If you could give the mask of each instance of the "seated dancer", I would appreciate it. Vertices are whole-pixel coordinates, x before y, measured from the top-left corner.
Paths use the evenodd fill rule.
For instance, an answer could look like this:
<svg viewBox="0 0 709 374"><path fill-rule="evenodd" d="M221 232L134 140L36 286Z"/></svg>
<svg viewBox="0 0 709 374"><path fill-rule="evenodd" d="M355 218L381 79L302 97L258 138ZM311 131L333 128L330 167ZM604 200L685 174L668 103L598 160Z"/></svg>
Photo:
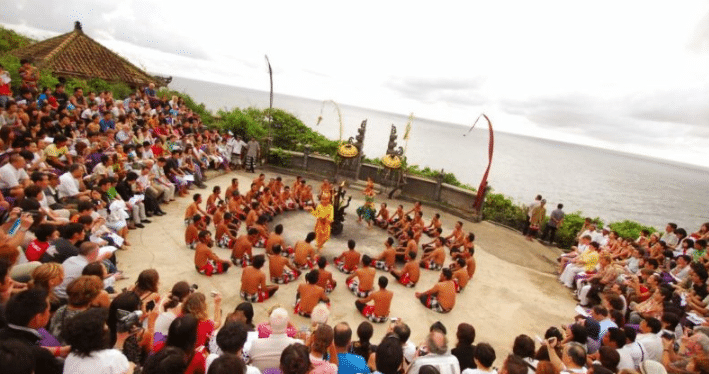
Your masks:
<svg viewBox="0 0 709 374"><path fill-rule="evenodd" d="M226 188L225 193L225 198L232 196L234 196L233 195L235 191L238 195L239 189L239 183L237 178L232 178L231 180L231 184Z"/></svg>
<svg viewBox="0 0 709 374"><path fill-rule="evenodd" d="M227 211L227 207L224 201L219 201L213 214L213 222L215 226L215 227L223 221L223 217L224 215Z"/></svg>
<svg viewBox="0 0 709 374"><path fill-rule="evenodd" d="M441 237L442 231L442 227L441 229L440 227L435 229L431 235L428 235L433 238L430 242L423 244L422 245L423 252L424 254L430 252L436 247L435 244L436 243L438 238Z"/></svg>
<svg viewBox="0 0 709 374"><path fill-rule="evenodd" d="M250 204L250 208L246 216L245 223L247 229L251 228L255 225L259 218L259 203L257 202L253 202L251 203Z"/></svg>
<svg viewBox="0 0 709 374"><path fill-rule="evenodd" d="M185 240L186 246L190 249L194 249L199 241L198 234L199 236L200 228L198 226L201 221L201 217L199 214L195 214L190 221L185 231Z"/></svg>
<svg viewBox="0 0 709 374"><path fill-rule="evenodd" d="M445 244L448 248L453 249L462 246L464 241L464 234L462 230L463 223L461 221L457 221L454 229L450 235L444 238L445 240Z"/></svg>
<svg viewBox="0 0 709 374"><path fill-rule="evenodd" d="M455 286L456 292L460 293L465 287L468 283L470 279L467 268L466 260L462 258L458 258L457 260L450 264L450 268L453 272L453 279Z"/></svg>
<svg viewBox="0 0 709 374"><path fill-rule="evenodd" d="M240 295L245 301L252 302L262 302L272 297L279 288L279 285L266 285L266 275L261 269L265 263L265 255L258 255L254 256L252 265L244 268L241 277L241 286Z"/></svg>
<svg viewBox="0 0 709 374"><path fill-rule="evenodd" d="M273 283L282 284L286 284L293 281L299 277L300 272L294 265L290 263L289 259L281 255L282 248L278 245L274 245L272 249L273 254L269 255L269 268L270 278Z"/></svg>
<svg viewBox="0 0 709 374"><path fill-rule="evenodd" d="M300 199L300 203L301 209L310 210L314 210L315 206L314 200L312 192L312 187L313 186L309 185L306 187L301 189Z"/></svg>
<svg viewBox="0 0 709 374"><path fill-rule="evenodd" d="M396 248L396 256L397 260L404 261L408 261L407 255L413 251L416 255L418 251L418 246L416 242L413 238L413 231L409 231L404 233L402 237L402 242L400 242L405 244Z"/></svg>
<svg viewBox="0 0 709 374"><path fill-rule="evenodd" d="M340 256L334 259L334 263L337 269L346 274L351 274L356 271L361 258L361 254L355 250L356 242L351 238L348 242L348 250L343 252Z"/></svg>
<svg viewBox="0 0 709 374"><path fill-rule="evenodd" d="M196 270L201 274L209 276L226 272L230 266L229 262L218 257L211 249L213 242L211 238L211 232L204 230L198 234L199 242L196 246L194 260Z"/></svg>
<svg viewBox="0 0 709 374"><path fill-rule="evenodd" d="M464 258L468 257L471 250L474 250L474 241L475 237L474 233L470 232L464 236L463 242L460 247L454 247L450 249L451 256L455 259L461 256Z"/></svg>
<svg viewBox="0 0 709 374"><path fill-rule="evenodd" d="M380 206L380 209L376 216L374 220L374 224L383 229L387 229L387 228L389 224L389 212L387 208L387 204L383 202Z"/></svg>
<svg viewBox="0 0 709 374"><path fill-rule="evenodd" d="M389 219L388 223L391 225L396 223L403 219L404 215L405 216L403 208L403 205L399 205L394 213Z"/></svg>
<svg viewBox="0 0 709 374"><path fill-rule="evenodd" d="M410 216L404 216L401 220L389 225L388 231L393 237L398 237L410 229L411 227L412 220Z"/></svg>
<svg viewBox="0 0 709 374"><path fill-rule="evenodd" d="M427 254L423 255L422 259L420 263L420 267L431 270L438 270L442 269L446 256L445 250L443 244L443 238L437 237L435 245L435 249Z"/></svg>
<svg viewBox="0 0 709 374"><path fill-rule="evenodd" d="M358 297L367 297L371 292L373 288L374 280L376 274L376 270L370 266L372 260L367 254L362 257L363 261L362 268L358 269L346 278L346 283L349 289Z"/></svg>
<svg viewBox="0 0 709 374"><path fill-rule="evenodd" d="M373 260L372 266L379 270L390 271L393 267L395 263L396 257L396 251L393 245L395 241L390 237L384 242L385 248L381 254L377 258Z"/></svg>
<svg viewBox="0 0 709 374"><path fill-rule="evenodd" d="M451 311L455 304L456 294L455 285L452 279L452 271L448 268L444 268L441 273L439 280L439 282L430 289L424 292L416 292L414 297L418 298L423 305L432 310L441 313L446 313Z"/></svg>
<svg viewBox="0 0 709 374"><path fill-rule="evenodd" d="M407 211L404 215L408 215L413 214L414 218L419 212L421 212L422 207L420 201L415 201L414 205L411 210Z"/></svg>
<svg viewBox="0 0 709 374"><path fill-rule="evenodd" d="M366 297L355 301L356 308L367 318L372 322L377 323L382 323L387 321L390 311L391 302L393 298L393 292L386 289L389 280L384 276L380 276L378 282L379 290L372 293ZM373 301L373 305L367 305L369 301Z"/></svg>
<svg viewBox="0 0 709 374"><path fill-rule="evenodd" d="M318 276L319 274L317 285L324 288L325 292L329 294L329 293L333 291L337 284L333 278L332 273L325 269L326 265L327 265L327 261L325 257L319 257L317 261L318 268Z"/></svg>
<svg viewBox="0 0 709 374"><path fill-rule="evenodd" d="M432 219L429 225L424 229L424 233L430 237L434 237L434 236L437 231L440 233L442 230L440 231L437 230L442 228L442 223L440 219L440 214L436 213Z"/></svg>
<svg viewBox="0 0 709 374"><path fill-rule="evenodd" d="M218 247L223 248L231 248L237 239L236 235L239 226L236 226L232 223L233 217L231 213L228 212L224 214L223 220L220 223L216 225L215 236Z"/></svg>
<svg viewBox="0 0 709 374"><path fill-rule="evenodd" d="M256 223L251 228L257 230L258 235L256 240L252 246L259 248L264 248L267 244L267 240L269 236L268 224L267 223L268 219L267 219L266 215L260 215Z"/></svg>
<svg viewBox="0 0 709 374"><path fill-rule="evenodd" d="M329 299L326 294L324 289L317 285L318 277L319 277L318 270L312 270L305 275L306 283L300 284L298 287L296 295L296 301L294 309L295 313L304 317L309 318L316 305L321 302L329 303Z"/></svg>
<svg viewBox="0 0 709 374"><path fill-rule="evenodd" d="M420 275L420 270L418 262L416 260L416 252L411 251L408 255L409 259L404 266L401 271L394 269L389 272L400 283L405 286L410 288L414 288L419 279Z"/></svg>
<svg viewBox="0 0 709 374"><path fill-rule="evenodd" d="M306 237L304 241L297 241L293 249L293 261L296 267L300 269L300 270L313 269L317 260L316 252L311 243L317 235L313 232L309 232Z"/></svg>
<svg viewBox="0 0 709 374"><path fill-rule="evenodd" d="M293 210L298 209L298 205L294 199L289 186L284 186L284 190L283 191L280 195L280 200L284 206L284 210L292 211Z"/></svg>
<svg viewBox="0 0 709 374"><path fill-rule="evenodd" d="M233 194L227 197L227 210L237 219L241 221L246 220L247 214L244 210L246 206L243 201L243 197L235 191Z"/></svg>
<svg viewBox="0 0 709 374"><path fill-rule="evenodd" d="M205 216L209 215L198 205L202 202L201 194L198 193L193 195L193 201L186 209L184 217L185 224L188 225L195 214L201 214Z"/></svg>
<svg viewBox="0 0 709 374"><path fill-rule="evenodd" d="M214 186L213 189L212 194L209 195L207 199L206 205L206 209L207 213L212 214L216 212L217 208L217 204L222 201L221 197L220 196L221 190L220 186Z"/></svg>
<svg viewBox="0 0 709 374"><path fill-rule="evenodd" d="M265 249L267 254L272 254L272 247L275 245L280 245L282 249L281 255L288 256L293 253L293 247L284 245L286 244L282 236L283 232L283 224L279 224L274 227L274 231L270 233L266 243Z"/></svg>
<svg viewBox="0 0 709 374"><path fill-rule="evenodd" d="M474 248L473 248L469 251L470 255L466 260L466 269L470 279L472 279L474 275L476 268L476 262L474 256Z"/></svg>
<svg viewBox="0 0 709 374"><path fill-rule="evenodd" d="M246 234L239 236L233 244L232 249L231 260L234 265L245 267L251 264L252 250L252 246L258 238L258 231L252 228L248 230Z"/></svg>

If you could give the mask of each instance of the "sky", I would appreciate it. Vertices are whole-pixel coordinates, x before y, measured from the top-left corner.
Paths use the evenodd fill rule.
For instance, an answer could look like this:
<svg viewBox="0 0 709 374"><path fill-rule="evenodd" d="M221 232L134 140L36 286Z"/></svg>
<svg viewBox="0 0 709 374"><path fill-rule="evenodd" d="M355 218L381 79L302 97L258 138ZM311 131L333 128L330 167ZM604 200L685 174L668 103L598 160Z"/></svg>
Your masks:
<svg viewBox="0 0 709 374"><path fill-rule="evenodd" d="M267 54L273 67L275 92L398 113L469 126L483 111L490 117L496 130L599 147L709 167L709 1L705 0L661 1L441 1L372 1L344 2L322 1L188 1L126 0L110 2L75 1L0 0L0 25L40 39L71 31L77 19L87 34L151 73L185 77L268 91Z"/></svg>

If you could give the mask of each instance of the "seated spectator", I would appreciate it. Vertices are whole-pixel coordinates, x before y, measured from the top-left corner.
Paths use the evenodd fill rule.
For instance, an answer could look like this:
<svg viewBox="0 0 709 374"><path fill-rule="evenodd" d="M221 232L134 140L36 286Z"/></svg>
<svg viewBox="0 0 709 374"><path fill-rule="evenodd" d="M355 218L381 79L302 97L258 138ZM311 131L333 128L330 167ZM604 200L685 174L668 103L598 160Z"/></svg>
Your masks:
<svg viewBox="0 0 709 374"><path fill-rule="evenodd" d="M338 361L339 374L351 374L362 373L369 374L370 370L365 359L359 355L348 353L352 336L352 330L346 322L341 322L334 326L334 343Z"/></svg>
<svg viewBox="0 0 709 374"><path fill-rule="evenodd" d="M68 298L68 304L61 306L54 314L51 320L51 334L64 344L62 332L69 319L90 308L93 301L100 294L103 289L103 285L100 279L94 276L80 276L67 285L66 291Z"/></svg>
<svg viewBox="0 0 709 374"><path fill-rule="evenodd" d="M269 318L269 322L272 332L268 338L255 340L251 348L251 364L263 372L267 369L272 369L280 367L281 352L290 345L296 343L302 343L301 341L291 338L286 335L286 331L289 321L288 312L282 308L277 308L271 314Z"/></svg>
<svg viewBox="0 0 709 374"><path fill-rule="evenodd" d="M95 308L84 311L69 318L66 324L66 328L62 330L62 337L71 347L71 351L64 364L64 371L68 373L86 374L105 373L130 373L133 366L119 350L108 348L105 329L107 314L105 309Z"/></svg>
<svg viewBox="0 0 709 374"><path fill-rule="evenodd" d="M206 361L205 371L209 373L210 371L210 366L215 363L218 358L225 356L233 356L238 358L242 365L244 363L242 354L242 350L247 339L248 328L244 323L232 321L234 322L227 322L219 331L216 335L216 342L221 352L220 354L215 354L213 353L208 355ZM245 374L260 374L260 371L255 367L251 365L247 365L244 369Z"/></svg>
<svg viewBox="0 0 709 374"><path fill-rule="evenodd" d="M327 357L333 342L333 328L325 324L320 324L313 334L312 343L310 347L310 361L313 368L309 373L314 374L338 374L338 367L328 361Z"/></svg>
<svg viewBox="0 0 709 374"><path fill-rule="evenodd" d="M494 349L487 343L479 343L476 347L474 356L474 360L476 365L476 369L467 369L463 371L463 374L482 374L480 373L496 374L497 370L492 367L496 357Z"/></svg>
<svg viewBox="0 0 709 374"><path fill-rule="evenodd" d="M311 362L307 347L299 343L287 345L280 356L278 369L284 374L305 374L311 372Z"/></svg>
<svg viewBox="0 0 709 374"><path fill-rule="evenodd" d="M427 365L435 366L441 374L460 374L460 369L458 361L456 357L448 352L447 339L444 333L438 330L434 330L428 334L425 343L429 353L424 356L420 356L415 359L409 368L408 373L413 374L418 374L422 366ZM476 356L480 349L481 343L476 346ZM491 357L494 362L494 350ZM476 365L480 366L480 362L476 360ZM477 370L475 369L466 369L469 370Z"/></svg>
<svg viewBox="0 0 709 374"><path fill-rule="evenodd" d="M38 345L41 337L37 330L46 326L50 318L50 310L46 291L39 289L33 289L18 293L9 300L5 307L5 317L8 325L0 330L0 342L5 342L13 340L18 342L30 350L35 366L35 373L39 374L44 373L58 374L62 372L63 363L55 357L60 353L58 347L50 351Z"/></svg>

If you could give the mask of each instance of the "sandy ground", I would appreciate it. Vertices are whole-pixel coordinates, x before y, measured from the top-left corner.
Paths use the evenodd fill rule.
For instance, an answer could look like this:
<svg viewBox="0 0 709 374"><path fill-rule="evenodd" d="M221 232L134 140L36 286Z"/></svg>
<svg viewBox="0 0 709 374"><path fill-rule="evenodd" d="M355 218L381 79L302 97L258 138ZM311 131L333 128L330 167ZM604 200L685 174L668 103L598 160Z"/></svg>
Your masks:
<svg viewBox="0 0 709 374"><path fill-rule="evenodd" d="M435 313L423 307L413 295L415 290L401 286L390 276L390 288L395 294L391 315L402 318L412 329L412 338L415 343L423 341L430 325L437 321L442 321L449 331L449 347L455 346L455 330L459 323L466 322L474 325L477 335L476 342L489 342L496 350L499 359L511 351L514 338L519 334L542 335L547 328L570 320L576 303L566 289L555 280L553 262L559 251L526 240L518 233L486 222L478 223L464 222L464 229L476 233L476 249L477 271L473 280L458 297L453 311L447 314ZM160 271L160 292L168 292L174 283L182 280L197 284L200 291L208 295L210 290L218 290L223 296L222 308L225 314L231 311L241 300L239 296L241 267L233 267L225 274L208 277L197 274L193 264L194 252L186 248L184 242L184 211L191 199L183 198L164 207L168 215L156 218L144 229L130 231L131 249L118 252L119 267L129 278L116 284L118 290L136 281L139 272L152 267ZM362 193L350 189L353 198L346 217L344 232L338 237L333 237L322 251L329 259L345 250L348 238L356 239L359 252L375 255L381 251L387 236L383 229L369 229L356 221L355 208L363 203ZM330 266L338 285L331 295L332 305L330 323L345 321L355 330L357 325L365 320L354 307L355 296L343 287L346 276ZM284 224L284 237L289 245L303 238L314 227L314 219L309 213L297 211L287 213L276 218L271 227L278 223ZM302 276L296 282L282 286L273 298L261 304L254 304L255 322L266 321L266 310L274 304L280 304L291 312L298 284L304 281ZM243 173L232 173L207 180L208 189L191 191L203 193L205 201L213 185L221 185L223 191L234 176L238 177L242 192L248 188L255 175ZM438 272L423 270L416 290L423 291L434 285L439 276ZM450 232L458 218L442 213L444 236ZM373 341L378 341L386 331L388 324L377 324ZM296 315L291 320L297 326L309 325L309 320ZM229 256L229 250L214 248L214 252L226 260ZM424 207L424 217L427 221L434 214L434 209ZM295 177L283 176L285 184L292 185ZM263 249L255 249L254 254L263 253ZM387 201L378 195L376 202ZM399 201L388 201L390 207ZM268 179L274 174L267 173Z"/></svg>

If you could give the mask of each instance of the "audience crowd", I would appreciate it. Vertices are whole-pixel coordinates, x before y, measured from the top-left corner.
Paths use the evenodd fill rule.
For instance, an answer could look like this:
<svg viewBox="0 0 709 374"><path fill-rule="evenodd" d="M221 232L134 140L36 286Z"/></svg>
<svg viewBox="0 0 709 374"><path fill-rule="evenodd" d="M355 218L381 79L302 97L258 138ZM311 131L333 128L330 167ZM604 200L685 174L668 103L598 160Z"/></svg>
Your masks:
<svg viewBox="0 0 709 374"><path fill-rule="evenodd" d="M117 257L130 246L128 230L144 229L164 213L161 207L204 186L207 169L253 171L261 154L258 142L207 129L178 97L160 98L152 84L119 101L108 92L64 92L63 84L37 91L30 63L23 64L23 86L17 97L3 94L0 115L0 293L0 370L4 373L203 373L294 374L317 373L451 374L660 373L709 373L709 293L707 279L709 222L691 234L671 222L662 234L643 232L639 238L622 238L607 227L599 231L589 220L579 234L577 246L559 258L559 280L579 298L578 315L558 327L550 327L542 337L519 334L511 344L511 355L499 358L491 345L476 340L475 327L462 321L456 327L435 322L422 342L411 342L411 322L389 317L393 295L388 289L389 275L405 286L415 288L421 271L440 271L440 281L430 290L412 292L426 307L445 314L455 306L456 293L463 291L475 273L474 233L464 233L462 221L445 237L438 213L426 225L419 202L407 211L400 205L391 215L384 203L376 214L370 205L363 214L367 220L390 233L379 256L360 255L353 240L331 263L348 276L346 288L358 297L353 306L366 318L354 329L345 322L329 321L329 295L337 286L327 268L329 261L311 245L314 232L290 246L283 241L283 225L268 228L274 216L290 210L312 209L323 193L333 196L333 186L326 179L317 193L299 177L291 188L280 179L259 175L243 195L235 178L223 193L216 185L202 207L202 194L194 193L185 214L185 244L195 250L195 271L208 277L241 266L241 303L225 316L221 316L221 294L212 292L213 312L210 316L207 296L185 281L175 283L167 293L161 293L160 274L152 268L141 271L132 287L117 291L115 282L123 278ZM276 306L263 316L255 316L252 304L274 296L280 284L294 281L305 271L305 282L299 286L293 312L312 319L310 329L296 329L284 307ZM390 321L383 339L373 343L374 323ZM223 260L212 251L213 245L231 249L231 257ZM537 231L539 219L534 216L529 227ZM262 247L264 254L253 254L253 247ZM260 269L268 263L269 277Z"/></svg>

